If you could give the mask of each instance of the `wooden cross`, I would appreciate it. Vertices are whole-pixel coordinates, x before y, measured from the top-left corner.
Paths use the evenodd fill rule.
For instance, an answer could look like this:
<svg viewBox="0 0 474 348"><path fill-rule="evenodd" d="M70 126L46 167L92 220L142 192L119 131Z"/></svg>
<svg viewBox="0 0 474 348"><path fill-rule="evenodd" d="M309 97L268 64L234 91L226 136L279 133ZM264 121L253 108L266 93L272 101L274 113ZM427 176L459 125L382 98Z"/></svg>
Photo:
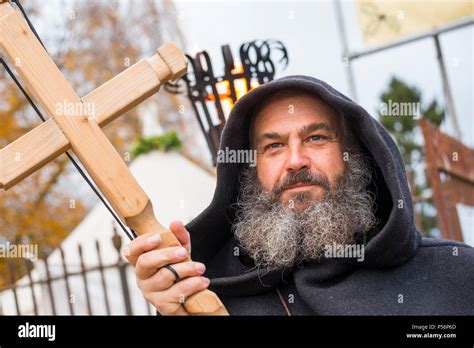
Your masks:
<svg viewBox="0 0 474 348"><path fill-rule="evenodd" d="M0 150L0 188L8 189L69 149L73 150L100 190L125 224L139 234L154 232L160 233L162 238L161 247L180 246L174 234L160 224L154 215L151 201L135 179L122 159L104 134L101 128L131 108L157 92L162 84L169 80L174 80L185 74L187 67L186 58L178 48L170 43L159 48L153 57L138 62L84 97L79 98L19 13L15 11L8 1L0 0L0 49L9 65L14 68L21 78L27 91L49 116L48 120L4 148ZM215 293L208 290L204 290L184 300L183 306L190 315L228 315L227 311ZM79 112L72 115L65 113L61 105L74 105ZM96 115L90 115L88 105L92 105Z"/></svg>

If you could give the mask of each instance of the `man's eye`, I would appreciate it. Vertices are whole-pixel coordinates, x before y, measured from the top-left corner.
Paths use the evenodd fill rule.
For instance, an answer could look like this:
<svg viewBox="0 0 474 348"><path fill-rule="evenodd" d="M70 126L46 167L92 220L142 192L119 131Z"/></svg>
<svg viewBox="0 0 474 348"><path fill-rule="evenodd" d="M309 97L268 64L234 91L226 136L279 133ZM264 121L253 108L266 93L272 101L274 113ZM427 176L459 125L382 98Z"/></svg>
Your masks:
<svg viewBox="0 0 474 348"><path fill-rule="evenodd" d="M276 149L278 148L283 144L279 143L272 143L268 145L267 144L266 149Z"/></svg>
<svg viewBox="0 0 474 348"><path fill-rule="evenodd" d="M323 142L328 140L328 137L327 137L323 135L313 135L308 138L310 141L317 142Z"/></svg>

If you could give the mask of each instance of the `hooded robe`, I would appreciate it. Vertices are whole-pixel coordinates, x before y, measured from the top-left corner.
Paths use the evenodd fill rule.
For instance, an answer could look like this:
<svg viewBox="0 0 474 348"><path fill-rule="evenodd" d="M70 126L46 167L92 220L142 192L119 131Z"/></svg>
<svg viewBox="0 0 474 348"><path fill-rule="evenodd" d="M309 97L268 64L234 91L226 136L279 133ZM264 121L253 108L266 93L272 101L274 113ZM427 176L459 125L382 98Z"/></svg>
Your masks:
<svg viewBox="0 0 474 348"><path fill-rule="evenodd" d="M358 139L364 153L372 162L374 175L368 188L375 196L375 214L380 223L366 235L364 260L321 257L318 261L305 261L290 268L276 270L257 269L233 236L232 225L236 215L235 205L240 190L238 177L244 163L218 163L216 189L210 205L186 226L191 235L193 260L205 263L207 268L205 275L211 279L210 289L217 293L231 315L474 315L474 248L454 241L423 237L414 224L413 204L402 158L396 145L385 128L363 108L321 80L305 76L290 76L270 82L253 90L241 98L234 106L223 131L220 146L221 151L249 149L249 125L256 105L272 93L289 88L303 89L315 95L344 117Z"/></svg>

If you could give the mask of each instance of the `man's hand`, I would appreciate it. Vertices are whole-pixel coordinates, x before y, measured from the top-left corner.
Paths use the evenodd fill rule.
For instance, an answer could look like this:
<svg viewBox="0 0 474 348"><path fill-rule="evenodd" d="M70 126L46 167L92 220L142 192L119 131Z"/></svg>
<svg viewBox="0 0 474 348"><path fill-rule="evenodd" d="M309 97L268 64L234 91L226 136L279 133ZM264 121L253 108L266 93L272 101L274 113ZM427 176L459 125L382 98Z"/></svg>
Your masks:
<svg viewBox="0 0 474 348"><path fill-rule="evenodd" d="M152 304L163 315L189 315L182 305L186 298L208 287L210 280L201 276L205 270L205 264L185 260L191 251L190 235L181 222L176 221L170 224L170 230L177 238L183 247L173 247L158 249L161 241L160 234L152 233L140 236L131 242L125 249L125 256L134 269L138 285L146 300ZM175 284L175 275L163 266L171 265L179 275L180 281Z"/></svg>

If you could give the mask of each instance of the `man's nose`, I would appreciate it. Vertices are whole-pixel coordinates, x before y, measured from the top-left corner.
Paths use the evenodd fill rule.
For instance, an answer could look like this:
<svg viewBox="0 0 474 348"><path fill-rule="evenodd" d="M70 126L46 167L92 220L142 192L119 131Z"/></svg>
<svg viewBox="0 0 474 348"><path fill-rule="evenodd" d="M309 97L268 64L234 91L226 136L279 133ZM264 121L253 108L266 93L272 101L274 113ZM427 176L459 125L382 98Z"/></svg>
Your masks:
<svg viewBox="0 0 474 348"><path fill-rule="evenodd" d="M301 146L296 145L294 146L290 146L286 166L286 170L289 171L298 171L302 169L309 169L310 167L310 160L303 150Z"/></svg>

